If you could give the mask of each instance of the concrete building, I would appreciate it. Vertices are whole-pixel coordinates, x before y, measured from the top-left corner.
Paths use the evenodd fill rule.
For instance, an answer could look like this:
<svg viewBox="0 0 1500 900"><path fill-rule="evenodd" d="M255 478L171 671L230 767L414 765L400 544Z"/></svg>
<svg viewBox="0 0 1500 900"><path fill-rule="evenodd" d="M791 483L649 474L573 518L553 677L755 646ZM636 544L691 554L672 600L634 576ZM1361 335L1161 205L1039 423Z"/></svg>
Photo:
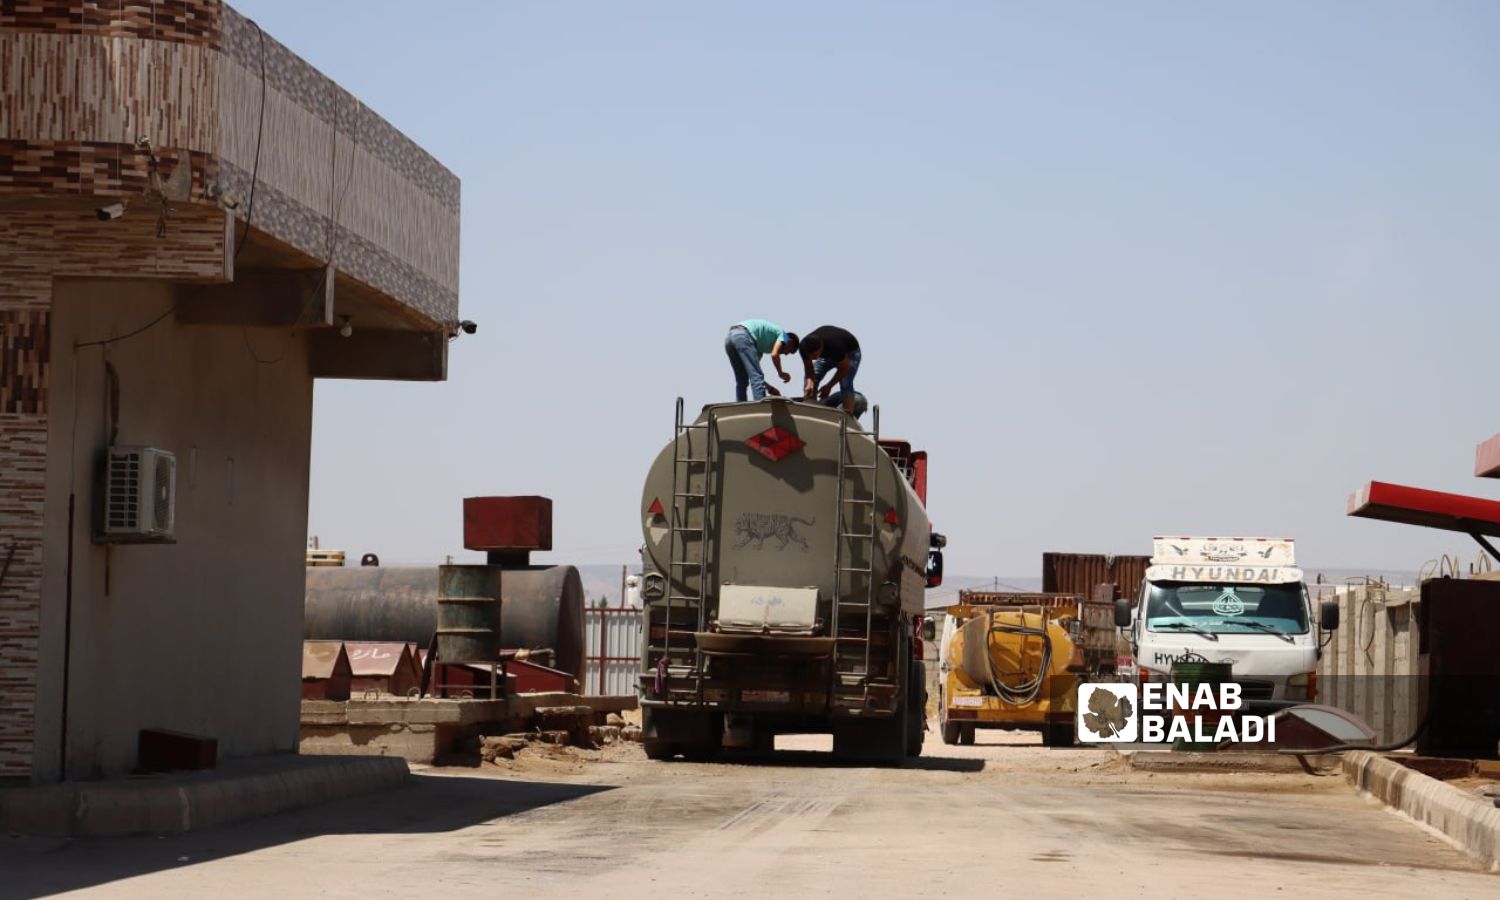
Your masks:
<svg viewBox="0 0 1500 900"><path fill-rule="evenodd" d="M451 172L355 98L219 0L79 0L0 5L0 780L40 781L119 774L134 768L140 728L172 729L215 738L224 757L295 751L298 737L303 584L314 378L442 379L458 317L459 183ZM172 543L100 543L101 463L111 445L161 448L176 456Z"/></svg>

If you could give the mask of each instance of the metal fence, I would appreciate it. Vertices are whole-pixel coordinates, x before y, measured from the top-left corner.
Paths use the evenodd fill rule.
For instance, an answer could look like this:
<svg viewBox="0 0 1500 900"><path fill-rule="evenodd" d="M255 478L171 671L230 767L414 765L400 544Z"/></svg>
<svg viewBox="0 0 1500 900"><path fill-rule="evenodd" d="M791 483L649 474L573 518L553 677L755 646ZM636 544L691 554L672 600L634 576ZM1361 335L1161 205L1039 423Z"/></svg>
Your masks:
<svg viewBox="0 0 1500 900"><path fill-rule="evenodd" d="M586 646L583 685L583 694L591 696L634 696L637 692L637 681L640 670L640 653L644 611L637 609L603 608L587 608L584 614Z"/></svg>

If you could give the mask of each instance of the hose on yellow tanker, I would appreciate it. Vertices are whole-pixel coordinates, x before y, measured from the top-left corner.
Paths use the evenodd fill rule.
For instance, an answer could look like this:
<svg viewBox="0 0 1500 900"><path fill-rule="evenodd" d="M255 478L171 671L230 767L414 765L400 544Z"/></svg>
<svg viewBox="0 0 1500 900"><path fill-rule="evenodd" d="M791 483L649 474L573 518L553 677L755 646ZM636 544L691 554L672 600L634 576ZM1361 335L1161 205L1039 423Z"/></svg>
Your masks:
<svg viewBox="0 0 1500 900"><path fill-rule="evenodd" d="M986 661L992 690L1005 702L1014 706L1023 706L1031 704L1041 692L1050 664L1052 645L1046 629L1046 619L1043 615L1041 627L1035 628L1026 625L1025 612L1020 613L1020 623L1015 625L997 620L997 612L991 611L988 616L988 630L986 636ZM1035 677L1018 684L1007 684L996 666L995 654L990 648L990 639L996 632L1017 635L1021 638L1017 652L1018 662L1023 668L1014 675L1024 675L1024 664L1026 641L1032 636L1041 637L1042 647L1039 664Z"/></svg>

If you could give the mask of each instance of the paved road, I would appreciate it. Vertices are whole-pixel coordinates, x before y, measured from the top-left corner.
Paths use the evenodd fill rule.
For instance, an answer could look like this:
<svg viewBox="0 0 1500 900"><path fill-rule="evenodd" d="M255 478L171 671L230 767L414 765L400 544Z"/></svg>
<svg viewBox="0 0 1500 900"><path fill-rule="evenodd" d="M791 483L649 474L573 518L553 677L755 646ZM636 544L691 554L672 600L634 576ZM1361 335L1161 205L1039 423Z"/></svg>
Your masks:
<svg viewBox="0 0 1500 900"><path fill-rule="evenodd" d="M109 897L526 897L691 897L1060 896L1369 897L1373 896L1500 897L1500 876L1483 873L1441 839L1351 793L1339 777L1133 773L1102 749L1046 750L1029 737L981 733L977 747L929 745L929 754L910 767L893 770L834 766L819 738L782 739L776 754L755 764L650 763L633 747L584 766L559 762L515 772L444 770L425 774L410 788L236 826L176 837L64 843L0 837L0 896L30 896L68 890Z"/></svg>

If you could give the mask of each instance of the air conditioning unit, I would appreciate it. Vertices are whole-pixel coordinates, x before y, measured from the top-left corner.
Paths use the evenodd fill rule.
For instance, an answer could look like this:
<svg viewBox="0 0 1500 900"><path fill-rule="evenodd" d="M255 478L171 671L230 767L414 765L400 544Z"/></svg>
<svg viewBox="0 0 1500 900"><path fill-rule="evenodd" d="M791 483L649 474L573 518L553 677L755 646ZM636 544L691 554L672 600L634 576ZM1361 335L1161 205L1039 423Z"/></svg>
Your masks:
<svg viewBox="0 0 1500 900"><path fill-rule="evenodd" d="M176 457L169 451L148 447L112 446L108 450L104 465L101 508L97 540L102 543L174 542Z"/></svg>

